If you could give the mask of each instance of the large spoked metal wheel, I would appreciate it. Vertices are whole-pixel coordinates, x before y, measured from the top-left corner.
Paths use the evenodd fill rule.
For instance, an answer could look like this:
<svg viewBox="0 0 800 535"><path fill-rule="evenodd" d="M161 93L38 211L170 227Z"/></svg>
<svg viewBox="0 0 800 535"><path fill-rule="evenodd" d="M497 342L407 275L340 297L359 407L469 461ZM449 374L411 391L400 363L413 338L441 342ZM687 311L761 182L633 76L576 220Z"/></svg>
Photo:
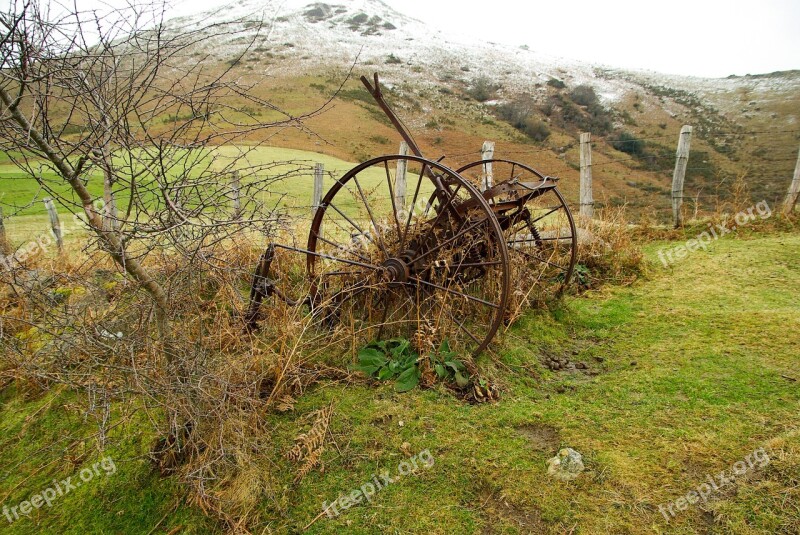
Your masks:
<svg viewBox="0 0 800 535"><path fill-rule="evenodd" d="M522 306L560 295L572 280L577 256L577 233L573 217L561 193L554 186L554 182L527 165L508 160L494 159L474 162L458 169L458 173L475 185L483 184L488 175L494 184L509 182L527 186L516 189L528 198L521 207L508 203L509 208L505 209L503 196L487 199L497 216L504 233L514 271L512 275L515 285L512 297L512 309L519 310Z"/></svg>
<svg viewBox="0 0 800 535"><path fill-rule="evenodd" d="M313 219L307 247L307 271L311 282L310 295L315 315L331 328L341 327L360 344L373 340L400 337L411 339L420 350L433 349L444 340L463 356L476 356L484 350L503 322L509 293L510 272L505 234L488 203L476 188L454 171L438 163L413 156L390 155L376 158L355 167L337 181L324 197Z"/></svg>

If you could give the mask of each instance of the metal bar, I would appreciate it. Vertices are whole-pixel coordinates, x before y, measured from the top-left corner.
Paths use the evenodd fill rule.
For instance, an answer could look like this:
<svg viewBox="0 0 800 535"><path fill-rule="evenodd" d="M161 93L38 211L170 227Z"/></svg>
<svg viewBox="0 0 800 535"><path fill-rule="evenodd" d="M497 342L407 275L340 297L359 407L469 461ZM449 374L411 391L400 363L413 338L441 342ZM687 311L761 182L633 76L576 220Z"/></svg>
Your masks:
<svg viewBox="0 0 800 535"><path fill-rule="evenodd" d="M381 267L370 264L349 260L311 251L307 249L300 248L279 244L273 244L277 247L288 250L315 256L322 258L340 262L351 265L354 265L374 270L381 270Z"/></svg>
<svg viewBox="0 0 800 535"><path fill-rule="evenodd" d="M418 146L410 134L404 127L397 116L385 100L381 91L378 75L376 71L374 74L374 87L365 76L361 76L361 81L375 100L378 105L387 116L406 143L407 143L413 154L419 157L423 156Z"/></svg>

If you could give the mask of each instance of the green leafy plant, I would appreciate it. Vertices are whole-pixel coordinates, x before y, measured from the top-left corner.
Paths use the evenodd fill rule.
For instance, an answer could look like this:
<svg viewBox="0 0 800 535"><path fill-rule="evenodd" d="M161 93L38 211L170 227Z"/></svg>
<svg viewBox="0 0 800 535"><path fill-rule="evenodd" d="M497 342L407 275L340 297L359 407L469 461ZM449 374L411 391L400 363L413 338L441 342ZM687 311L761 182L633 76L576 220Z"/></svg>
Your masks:
<svg viewBox="0 0 800 535"><path fill-rule="evenodd" d="M464 364L455 358L457 354L451 350L448 341L444 340L436 352L431 357L435 373L439 379L455 381L458 386L464 388L469 382L469 375Z"/></svg>
<svg viewBox="0 0 800 535"><path fill-rule="evenodd" d="M419 383L420 375L418 364L419 355L411 348L409 341L404 339L391 339L384 341L375 341L368 344L358 352L358 364L353 368L379 380L386 380L395 379L395 389L399 392L404 392L413 389Z"/></svg>
<svg viewBox="0 0 800 535"><path fill-rule="evenodd" d="M384 341L377 341L371 342L358 351L358 363L352 368L381 381L394 380L396 392L406 392L416 387L420 383L421 371L419 365L421 358L413 349L409 340L397 338ZM457 353L450 349L449 343L445 340L434 353L429 356L432 366L437 377L441 380L454 382L462 388L468 385L470 379L465 366L462 362L456 359Z"/></svg>
<svg viewBox="0 0 800 535"><path fill-rule="evenodd" d="M583 288L589 288L591 275L590 269L585 264L576 264L572 277L573 281ZM555 277L555 281L560 282L564 282L565 275L562 273Z"/></svg>

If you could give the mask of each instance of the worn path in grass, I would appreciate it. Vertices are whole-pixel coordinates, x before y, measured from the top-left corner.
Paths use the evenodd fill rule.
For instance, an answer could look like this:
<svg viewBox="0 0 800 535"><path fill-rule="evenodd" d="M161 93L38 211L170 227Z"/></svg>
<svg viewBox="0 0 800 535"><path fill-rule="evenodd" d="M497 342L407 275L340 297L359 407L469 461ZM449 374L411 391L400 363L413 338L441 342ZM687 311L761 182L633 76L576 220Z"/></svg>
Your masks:
<svg viewBox="0 0 800 535"><path fill-rule="evenodd" d="M293 413L269 416L276 453L265 453L264 470L274 483L250 492L262 493L262 517L273 519L253 532L296 533L321 513L323 505L364 485L385 469L395 480L364 503L340 509L338 518L320 517L307 531L321 533L800 533L800 328L800 235L780 234L747 239L726 237L668 269L655 265L648 280L575 299L551 313L531 313L511 329L493 357L484 357L481 365L504 392L499 404L466 406L443 388L397 395L390 384L377 387L324 385L302 397ZM134 458L150 441L131 437L117 454L119 471L37 512L38 528L58 532L85 532L146 533L161 520L157 533L183 525L185 533L206 533L209 528L195 509L182 506L170 513L180 495L177 487L150 474L146 461ZM60 398L47 409L48 398L26 402L6 391L0 411L0 435L4 437L0 451L2 504L16 503L45 486L52 477L69 475L78 470L46 448L60 430L83 424L80 415L58 418L65 402ZM333 402L335 406L323 473L315 471L293 486L294 470L281 455L306 426L298 416ZM735 482L711 490L703 503L669 506L724 470L729 471L761 448L765 454ZM587 470L573 482L559 482L547 476L546 460L566 445L582 452ZM403 460L428 449L434 464L397 479ZM587 365L589 370L554 372L539 364L549 356ZM6 528L13 533L38 532L31 520L23 519ZM61 467L56 471L41 466L52 459ZM648 255L655 263L658 244L649 247ZM124 436L135 437L134 429L126 429Z"/></svg>

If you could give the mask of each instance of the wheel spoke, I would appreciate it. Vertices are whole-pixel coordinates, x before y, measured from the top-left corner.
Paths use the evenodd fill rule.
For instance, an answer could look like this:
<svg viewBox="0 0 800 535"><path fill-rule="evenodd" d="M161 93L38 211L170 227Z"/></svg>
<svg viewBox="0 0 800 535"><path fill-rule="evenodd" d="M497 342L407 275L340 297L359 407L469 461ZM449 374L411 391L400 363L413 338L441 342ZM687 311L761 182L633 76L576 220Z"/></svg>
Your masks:
<svg viewBox="0 0 800 535"><path fill-rule="evenodd" d="M408 211L408 215L401 243L401 248L404 248L407 242L408 231L409 231L411 221L415 208L415 207L422 182L422 178L425 173L428 163L423 163L421 171L419 175L412 202Z"/></svg>
<svg viewBox="0 0 800 535"><path fill-rule="evenodd" d="M367 200L359 183L356 175L354 175L353 180L357 187L360 196L367 210L378 241L378 245L386 257L389 258L390 256L385 246L382 234L377 223L376 222L371 209Z"/></svg>
<svg viewBox="0 0 800 535"><path fill-rule="evenodd" d="M359 233L359 234L364 236L371 242L376 245L377 245L372 239L370 235L364 231L346 215L334 205L331 202L328 206L334 209L338 213L356 229Z"/></svg>
<svg viewBox="0 0 800 535"><path fill-rule="evenodd" d="M389 192L390 200L391 198L392 209L394 216L393 218L397 227L398 237L401 233L400 223L398 217L398 210L396 205L396 201L393 187L391 181L390 173L388 164L388 160L385 160L384 163L385 170Z"/></svg>
<svg viewBox="0 0 800 535"><path fill-rule="evenodd" d="M551 209L546 213L532 220L531 223L535 223L553 213L562 208L562 207L563 206L559 205Z"/></svg>
<svg viewBox="0 0 800 535"><path fill-rule="evenodd" d="M500 307L497 304L457 291L450 288L433 283L411 276L409 280L428 286L448 292L448 293L462 297L472 301L480 303L491 307L496 309Z"/></svg>

